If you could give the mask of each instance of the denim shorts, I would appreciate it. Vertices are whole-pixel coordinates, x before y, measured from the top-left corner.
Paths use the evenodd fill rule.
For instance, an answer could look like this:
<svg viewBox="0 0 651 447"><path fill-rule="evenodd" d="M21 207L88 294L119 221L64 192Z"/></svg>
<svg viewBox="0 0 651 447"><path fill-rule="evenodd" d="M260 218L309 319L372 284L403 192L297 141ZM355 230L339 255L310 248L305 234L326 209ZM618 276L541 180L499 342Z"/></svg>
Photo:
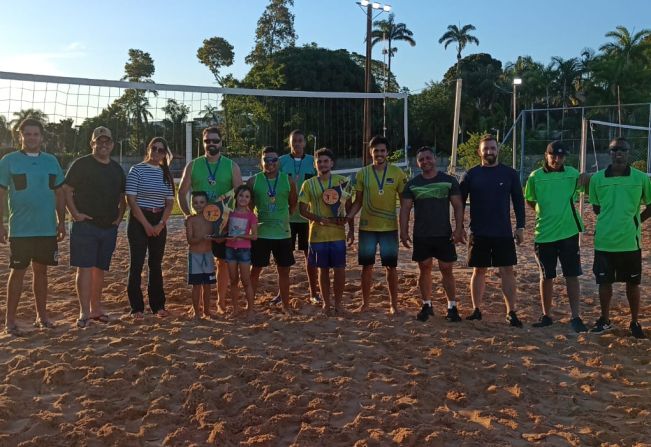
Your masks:
<svg viewBox="0 0 651 447"><path fill-rule="evenodd" d="M110 266L112 256L116 246L117 232L117 226L113 226L106 228L100 227L85 221L73 222L70 234L70 265L74 267L87 268L93 267L108 271Z"/></svg>
<svg viewBox="0 0 651 447"><path fill-rule="evenodd" d="M251 264L251 248L234 248L226 246L225 249L225 255L224 260L229 263Z"/></svg>
<svg viewBox="0 0 651 447"><path fill-rule="evenodd" d="M398 231L371 231L359 230L358 257L358 264L364 266L374 265L378 245L379 246L381 262L382 266L389 267L396 267L398 258Z"/></svg>

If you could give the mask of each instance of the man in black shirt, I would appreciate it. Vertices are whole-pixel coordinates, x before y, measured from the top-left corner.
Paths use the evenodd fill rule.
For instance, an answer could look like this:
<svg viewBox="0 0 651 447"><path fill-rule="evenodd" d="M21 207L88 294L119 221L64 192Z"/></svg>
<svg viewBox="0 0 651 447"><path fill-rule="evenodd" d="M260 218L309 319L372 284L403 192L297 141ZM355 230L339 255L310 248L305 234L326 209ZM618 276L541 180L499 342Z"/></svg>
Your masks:
<svg viewBox="0 0 651 447"><path fill-rule="evenodd" d="M468 265L474 268L471 280L471 297L474 310L467 320L482 320L480 307L485 289L485 275L488 267L499 267L502 288L507 314L506 319L513 327L523 327L514 310L516 299L516 286L513 265L518 264L511 225L510 206L512 201L516 219L515 240L519 246L524 239L525 212L523 192L517 171L498 162L499 151L496 139L489 134L481 138L479 148L481 164L468 170L460 184L463 203L470 197L470 228Z"/></svg>
<svg viewBox="0 0 651 447"><path fill-rule="evenodd" d="M433 258L437 259L442 278L442 283L448 301L447 320L453 322L461 321L457 308L455 281L452 268L457 258L454 243L465 242L465 232L463 228L463 209L459 184L455 178L437 170L435 153L430 147L424 146L419 149L417 155L417 163L422 172L407 183L401 197L400 218L400 239L405 248L410 248L410 242L408 222L412 206L416 209L413 230L413 254L412 259L418 263L420 273L419 286L423 304L421 310L417 315L417 320L424 321L434 314L431 303L432 289L432 275ZM455 229L453 233L450 223L450 203L454 209L455 221Z"/></svg>
<svg viewBox="0 0 651 447"><path fill-rule="evenodd" d="M109 270L110 263L116 243L118 225L122 219L126 208L125 193L125 175L120 165L111 159L110 155L114 145L110 130L105 127L98 127L93 132L91 142L92 153L75 160L70 167L65 179L64 189L67 207L74 221L70 235L70 264L77 268L76 283L80 308L77 326L83 328L87 326L90 320L106 323L110 320L102 309L100 303L105 271Z"/></svg>

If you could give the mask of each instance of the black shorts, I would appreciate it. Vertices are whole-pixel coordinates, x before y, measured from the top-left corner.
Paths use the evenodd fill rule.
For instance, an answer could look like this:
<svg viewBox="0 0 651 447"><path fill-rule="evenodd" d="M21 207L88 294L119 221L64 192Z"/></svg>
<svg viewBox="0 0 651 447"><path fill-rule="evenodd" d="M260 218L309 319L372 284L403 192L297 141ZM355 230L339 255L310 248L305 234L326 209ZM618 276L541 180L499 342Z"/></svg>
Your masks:
<svg viewBox="0 0 651 447"><path fill-rule="evenodd" d="M556 277L556 273L557 261L560 261L563 277L577 277L583 274L581 266L579 240L579 234L568 238L553 242L545 243L534 243L535 256L539 266L542 278L547 279L552 279Z"/></svg>
<svg viewBox="0 0 651 447"><path fill-rule="evenodd" d="M471 235L469 239L468 266L481 268L492 267L512 266L517 264L517 258L514 239L511 237L486 237Z"/></svg>
<svg viewBox="0 0 651 447"><path fill-rule="evenodd" d="M225 259L225 249L226 251L225 241L221 243L212 242L211 249L212 247L212 252L214 257L220 259Z"/></svg>
<svg viewBox="0 0 651 447"><path fill-rule="evenodd" d="M295 262L293 254L291 238L281 239L268 239L261 238L252 241L251 254L251 265L254 267L265 267L270 265L270 257L272 253L277 266L282 267L287 267L292 266Z"/></svg>
<svg viewBox="0 0 651 447"><path fill-rule="evenodd" d="M295 250L307 251L309 248L309 243L308 239L309 231L309 223L290 222L291 235L292 247ZM298 240L298 247L296 247L296 243Z"/></svg>
<svg viewBox="0 0 651 447"><path fill-rule="evenodd" d="M413 237L413 248L412 261L421 262L431 258L435 258L440 261L445 262L453 262L457 260L457 256L455 246L450 237Z"/></svg>
<svg viewBox="0 0 651 447"><path fill-rule="evenodd" d="M633 284L640 284L641 280L642 267L641 258L641 250L622 252L608 252L595 250L593 268L593 272L595 276L597 284L611 284L615 282L623 282Z"/></svg>
<svg viewBox="0 0 651 447"><path fill-rule="evenodd" d="M47 237L13 237L9 239L10 245L10 255L9 268L21 270L27 268L32 261L40 264L53 266L58 265L58 248L57 241L55 236L49 236Z"/></svg>

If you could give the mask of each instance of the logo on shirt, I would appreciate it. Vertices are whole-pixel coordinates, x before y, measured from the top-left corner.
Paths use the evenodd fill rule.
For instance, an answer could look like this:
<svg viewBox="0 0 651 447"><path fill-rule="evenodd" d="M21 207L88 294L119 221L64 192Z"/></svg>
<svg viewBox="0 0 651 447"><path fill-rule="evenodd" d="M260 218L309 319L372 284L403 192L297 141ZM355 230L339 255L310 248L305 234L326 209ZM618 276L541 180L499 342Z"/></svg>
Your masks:
<svg viewBox="0 0 651 447"><path fill-rule="evenodd" d="M387 178L386 181L387 184L394 184L395 182L393 178Z"/></svg>

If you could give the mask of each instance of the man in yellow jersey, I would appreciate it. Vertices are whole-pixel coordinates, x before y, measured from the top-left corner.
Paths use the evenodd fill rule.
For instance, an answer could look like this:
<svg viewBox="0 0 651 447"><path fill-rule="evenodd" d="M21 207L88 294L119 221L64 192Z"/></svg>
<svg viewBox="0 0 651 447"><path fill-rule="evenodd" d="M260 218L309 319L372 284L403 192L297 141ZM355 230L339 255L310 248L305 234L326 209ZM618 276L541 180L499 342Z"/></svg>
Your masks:
<svg viewBox="0 0 651 447"><path fill-rule="evenodd" d="M234 161L221 154L222 144L222 138L218 127L209 127L203 130L203 142L205 154L189 162L185 167L178 192L178 203L186 219L190 216L191 212L188 201L188 196L191 191L204 191L208 194L208 202L213 203L218 201L220 196L239 186L242 182L240 168ZM213 243L213 255L218 258L217 267L217 277L218 297L217 308L219 312L223 312L223 305L226 301L226 296L230 282L229 277L228 266L225 260L225 242L223 243Z"/></svg>
<svg viewBox="0 0 651 447"><path fill-rule="evenodd" d="M337 314L342 312L341 302L345 283L346 253L345 231L344 226L346 219L339 214L339 208L341 204L342 186L349 182L345 176L330 173L334 165L334 154L329 148L322 148L315 152L315 165L319 175L306 180L302 186L299 198L300 214L310 221L308 264L314 268L318 268L318 278L324 309L328 315L331 311L330 290L330 269L334 270L334 309Z"/></svg>
<svg viewBox="0 0 651 447"><path fill-rule="evenodd" d="M352 222L356 214L361 210L359 233L358 261L362 268L362 297L363 301L360 311L368 311L373 268L378 244L380 248L381 263L385 267L390 299L389 313L394 314L398 312L397 295L398 227L397 214L397 203L406 183L406 175L401 169L387 162L388 150L388 140L381 136L374 136L369 143L369 149L372 159L372 164L362 168L356 175L356 194L354 202L347 216L350 223L348 238L350 246L354 241L354 230Z"/></svg>
<svg viewBox="0 0 651 447"><path fill-rule="evenodd" d="M249 178L247 182L253 192L254 210L258 219L258 239L252 242L251 253L251 281L256 294L260 272L263 268L270 265L270 257L272 253L276 264L278 276L278 285L283 309L286 313L290 311L289 300L289 280L290 268L295 262L293 254L290 224L290 216L296 207L297 195L295 184L290 179L288 175L279 171L279 158L277 150L271 147L266 147L262 150L261 159L263 171Z"/></svg>

